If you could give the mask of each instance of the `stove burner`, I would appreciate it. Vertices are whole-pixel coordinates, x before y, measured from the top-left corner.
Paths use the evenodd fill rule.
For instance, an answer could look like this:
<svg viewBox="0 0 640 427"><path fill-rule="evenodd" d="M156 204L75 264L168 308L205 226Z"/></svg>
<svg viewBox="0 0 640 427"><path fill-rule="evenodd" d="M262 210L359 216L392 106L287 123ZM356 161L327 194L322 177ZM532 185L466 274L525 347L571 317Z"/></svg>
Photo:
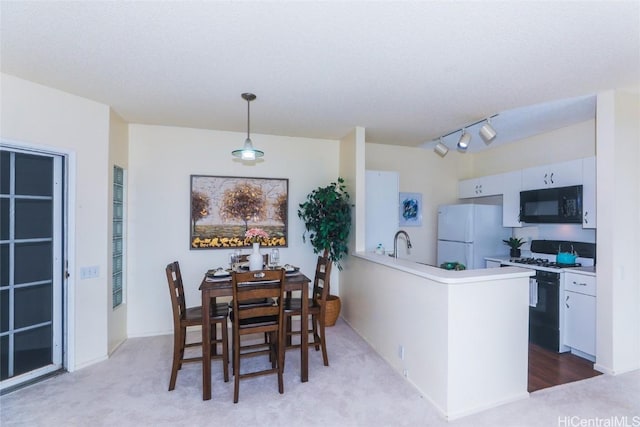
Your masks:
<svg viewBox="0 0 640 427"><path fill-rule="evenodd" d="M529 257L530 258L523 258L511 259L511 262L537 266L551 268L557 268L559 269L564 268L575 267L579 267L582 265L579 263L567 264L563 264L551 261L546 259Z"/></svg>

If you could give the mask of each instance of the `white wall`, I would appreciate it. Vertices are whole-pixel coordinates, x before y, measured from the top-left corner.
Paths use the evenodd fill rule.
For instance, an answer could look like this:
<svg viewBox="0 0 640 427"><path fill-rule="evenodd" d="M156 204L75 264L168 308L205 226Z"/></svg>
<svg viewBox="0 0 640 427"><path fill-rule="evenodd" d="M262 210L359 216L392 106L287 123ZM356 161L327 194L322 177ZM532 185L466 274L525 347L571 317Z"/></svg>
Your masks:
<svg viewBox="0 0 640 427"><path fill-rule="evenodd" d="M512 171L559 162L594 156L596 147L595 121L593 119L537 135L507 144L500 145L478 153L467 153L471 160L471 167L464 170L461 179L476 177Z"/></svg>
<svg viewBox="0 0 640 427"><path fill-rule="evenodd" d="M443 159L431 150L416 148L366 143L366 169L395 171L399 172L399 186L400 192L413 192L422 194L423 210L422 227L406 227L402 228L410 235L412 246L410 253L406 253L406 248L403 244L399 244L399 257L432 264L436 263L437 217L437 205L452 203L457 203L457 184L459 177L468 166L469 158L452 152Z"/></svg>
<svg viewBox="0 0 640 427"><path fill-rule="evenodd" d="M168 333L172 331L172 314L164 269L168 263L178 259L181 266L188 305L200 304L199 284L205 271L210 268L228 265L228 249L191 250L189 245L190 201L190 175L206 175L289 178L289 247L280 250L282 261L300 266L309 275L315 271L316 256L308 241L302 242L304 225L297 215L298 206L314 188L325 186L337 179L339 168L339 141L251 134L254 145L265 151L264 162L249 166L233 160L230 152L243 144L246 135L240 133L158 126L130 125L129 144L129 198L128 309L128 337ZM338 268L332 271L332 293L339 292Z"/></svg>
<svg viewBox="0 0 640 427"><path fill-rule="evenodd" d="M640 368L640 262L640 252L638 244L640 240L640 157L640 94L636 92L610 91L598 95L597 199L598 221L597 308L596 369L613 374Z"/></svg>
<svg viewBox="0 0 640 427"><path fill-rule="evenodd" d="M75 258L69 259L71 278L67 281L72 293L66 297L75 304L71 308L74 315L66 326L72 332L71 341L75 345L69 348L71 365L69 369L73 370L107 358L107 310L106 297L108 290L108 267L107 239L109 203L108 188L109 107L98 103L1 73L1 136L10 140L67 151L75 154L76 162L75 176L70 177L75 183L75 206L69 206L75 217L75 241L69 243L75 246ZM84 266L98 266L101 274L98 278L79 280L79 269Z"/></svg>
<svg viewBox="0 0 640 427"><path fill-rule="evenodd" d="M108 254L109 258L107 274L107 294L106 298L107 310L109 316L108 321L108 350L110 354L122 343L127 339L127 300L126 296L127 286L126 282L123 283L124 287L123 303L114 309L113 307L112 278L112 239L108 238ZM110 119L109 152L108 172L109 174L109 182L113 183L113 169L114 165L121 167L125 170L125 192L127 188L126 179L128 175L128 124L119 116L111 110ZM110 206L109 210L108 229L108 236L112 236L113 210ZM113 196L113 185L108 185L108 196L110 205L112 204ZM127 216L127 203L125 200L125 219ZM124 263L125 275L126 278L126 263ZM124 240L126 241L126 227ZM125 244L125 254L126 252L126 242Z"/></svg>

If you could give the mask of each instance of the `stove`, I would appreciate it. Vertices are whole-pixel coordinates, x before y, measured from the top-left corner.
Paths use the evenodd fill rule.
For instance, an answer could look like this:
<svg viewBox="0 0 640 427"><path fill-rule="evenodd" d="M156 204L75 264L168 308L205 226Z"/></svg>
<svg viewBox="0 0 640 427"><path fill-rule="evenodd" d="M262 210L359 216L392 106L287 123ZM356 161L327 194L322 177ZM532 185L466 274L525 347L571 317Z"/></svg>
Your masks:
<svg viewBox="0 0 640 427"><path fill-rule="evenodd" d="M525 258L513 258L508 261L519 264L523 264L542 267L560 269L566 268L579 267L583 265L580 263L566 264L558 263L549 259L541 258L527 257Z"/></svg>
<svg viewBox="0 0 640 427"><path fill-rule="evenodd" d="M550 240L532 240L530 248L531 257L513 258L501 261L501 265L508 265L534 269L537 273L530 279L529 320L529 341L548 349L557 352L567 351L568 349L563 343L563 332L564 304L560 304L563 290L563 277L564 269L595 265L595 244L591 243ZM578 262L574 264L560 264L555 261L558 252L567 252L576 253Z"/></svg>

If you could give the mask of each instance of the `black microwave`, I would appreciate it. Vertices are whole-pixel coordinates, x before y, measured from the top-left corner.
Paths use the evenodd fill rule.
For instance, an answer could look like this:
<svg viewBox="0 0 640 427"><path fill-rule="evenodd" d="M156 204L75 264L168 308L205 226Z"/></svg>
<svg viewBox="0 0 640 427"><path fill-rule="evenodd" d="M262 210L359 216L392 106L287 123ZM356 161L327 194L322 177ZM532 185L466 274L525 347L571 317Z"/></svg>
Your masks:
<svg viewBox="0 0 640 427"><path fill-rule="evenodd" d="M573 186L532 190L524 191L520 192L520 221L527 223L582 223L583 201L581 185Z"/></svg>

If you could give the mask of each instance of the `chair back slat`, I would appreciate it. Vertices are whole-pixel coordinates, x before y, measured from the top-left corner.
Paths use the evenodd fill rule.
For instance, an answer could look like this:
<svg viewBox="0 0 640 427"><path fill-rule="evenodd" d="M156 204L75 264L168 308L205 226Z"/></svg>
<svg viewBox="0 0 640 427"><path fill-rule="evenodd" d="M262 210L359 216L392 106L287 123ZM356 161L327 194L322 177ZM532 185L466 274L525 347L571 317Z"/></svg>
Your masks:
<svg viewBox="0 0 640 427"><path fill-rule="evenodd" d="M282 315L282 304L284 288L284 270L270 270L243 272L232 272L233 304L234 317L243 320L267 316L275 316L276 320ZM250 302L260 299L275 299L276 305L256 305Z"/></svg>
<svg viewBox="0 0 640 427"><path fill-rule="evenodd" d="M312 297L316 301L326 301L330 292L330 276L332 267L332 263L328 257L319 256L317 261Z"/></svg>
<svg viewBox="0 0 640 427"><path fill-rule="evenodd" d="M174 322L178 322L186 316L186 306L184 290L179 264L176 260L166 266L166 274L171 297Z"/></svg>

